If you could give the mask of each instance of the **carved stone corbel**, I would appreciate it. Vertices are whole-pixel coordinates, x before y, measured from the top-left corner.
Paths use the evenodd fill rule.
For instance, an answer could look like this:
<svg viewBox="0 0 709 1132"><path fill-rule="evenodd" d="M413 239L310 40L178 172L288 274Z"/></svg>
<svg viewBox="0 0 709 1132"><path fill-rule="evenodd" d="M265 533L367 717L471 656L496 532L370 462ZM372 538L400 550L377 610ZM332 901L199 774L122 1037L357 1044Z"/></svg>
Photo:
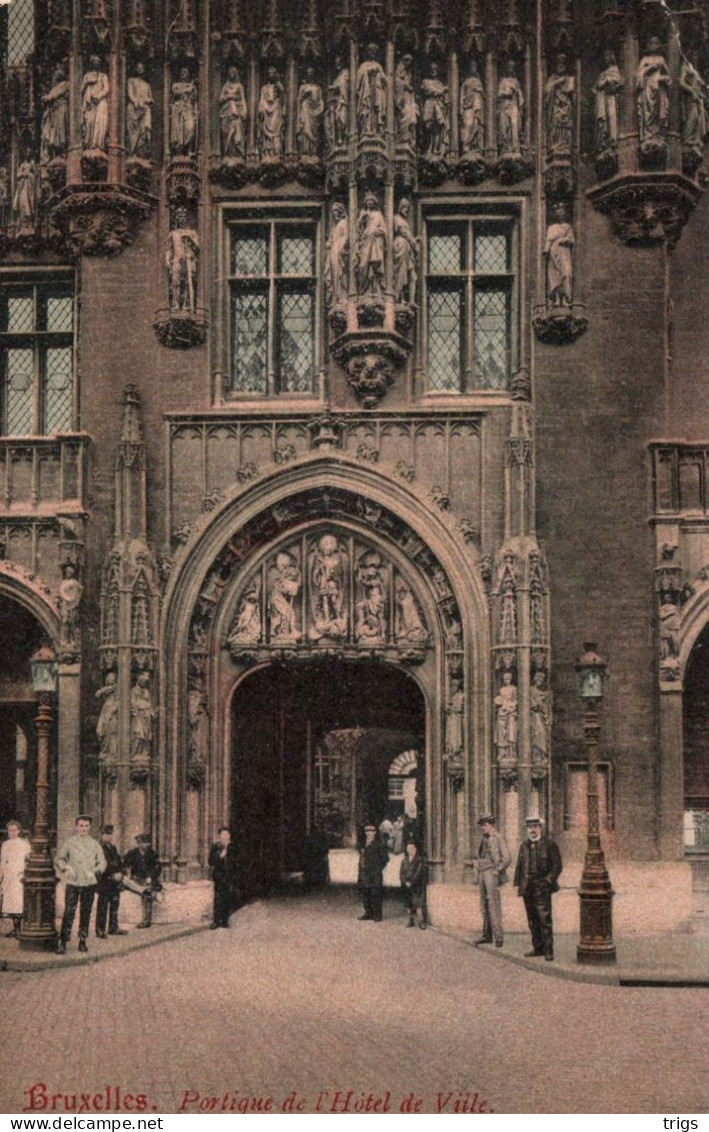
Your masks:
<svg viewBox="0 0 709 1132"><path fill-rule="evenodd" d="M56 228L69 251L75 255L111 256L119 253L133 242L140 224L147 220L157 203L156 199L145 193L130 187L106 182L89 186L68 185L50 200L48 209L50 222Z"/></svg>

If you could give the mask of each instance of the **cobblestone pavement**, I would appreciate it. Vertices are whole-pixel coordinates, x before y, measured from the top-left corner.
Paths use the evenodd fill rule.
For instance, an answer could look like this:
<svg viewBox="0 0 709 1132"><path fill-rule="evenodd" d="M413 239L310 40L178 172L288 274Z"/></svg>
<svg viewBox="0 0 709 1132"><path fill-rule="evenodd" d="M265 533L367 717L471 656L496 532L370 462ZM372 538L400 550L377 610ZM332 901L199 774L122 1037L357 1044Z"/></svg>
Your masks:
<svg viewBox="0 0 709 1132"><path fill-rule="evenodd" d="M355 921L360 909L352 892L255 902L233 916L231 931L205 932L88 967L0 975L3 993L4 1063L0 1083L0 1111L17 1112L28 1104L28 1092L34 1084L35 1110L49 1094L98 1094L101 1105L108 1086L125 1094L145 1094L150 1112L177 1113L186 1091L236 1104L246 1096L271 1097L276 1109L295 1088L307 1111L342 1106L351 1089L350 1107L371 1094L394 1113L410 1091L423 1100L419 1112L435 1112L440 1092L448 1113L461 1092L467 1104L503 1112L694 1113L707 1111L706 1067L709 1062L709 1031L699 1020L707 1015L708 989L599 987L546 978L432 931L407 930L399 904L387 901L383 925Z"/></svg>

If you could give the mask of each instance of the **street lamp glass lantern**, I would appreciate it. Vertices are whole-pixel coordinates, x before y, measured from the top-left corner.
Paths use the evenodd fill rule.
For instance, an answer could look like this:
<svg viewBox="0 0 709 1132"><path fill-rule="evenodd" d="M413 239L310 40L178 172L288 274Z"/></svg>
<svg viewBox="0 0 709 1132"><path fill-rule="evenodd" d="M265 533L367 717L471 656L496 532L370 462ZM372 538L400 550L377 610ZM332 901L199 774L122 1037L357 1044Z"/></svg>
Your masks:
<svg viewBox="0 0 709 1132"><path fill-rule="evenodd" d="M55 693L57 684L58 662L52 649L47 645L42 645L30 659L32 678L32 685L34 693Z"/></svg>
<svg viewBox="0 0 709 1132"><path fill-rule="evenodd" d="M600 700L603 695L603 687L606 676L607 662L598 652L595 643L585 643L584 648L584 653L578 660L575 666L579 682L579 692L582 699L593 699Z"/></svg>

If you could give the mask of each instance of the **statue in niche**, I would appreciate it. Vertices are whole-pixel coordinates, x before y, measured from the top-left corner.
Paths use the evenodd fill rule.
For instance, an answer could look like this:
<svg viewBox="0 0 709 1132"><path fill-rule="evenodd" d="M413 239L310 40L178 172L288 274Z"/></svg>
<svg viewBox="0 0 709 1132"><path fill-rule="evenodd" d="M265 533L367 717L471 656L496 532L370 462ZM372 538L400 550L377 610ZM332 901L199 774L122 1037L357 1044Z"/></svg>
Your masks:
<svg viewBox="0 0 709 1132"><path fill-rule="evenodd" d="M345 578L346 556L340 548L337 536L326 534L321 536L311 556L310 570L313 622L308 634L311 640L317 641L323 637L342 638L347 632L347 614L345 598Z"/></svg>
<svg viewBox="0 0 709 1132"><path fill-rule="evenodd" d="M428 633L421 616L417 603L410 586L403 578L399 577L396 584L395 591L396 610L395 615L395 637L399 645L419 644L424 643L428 638Z"/></svg>
<svg viewBox="0 0 709 1132"><path fill-rule="evenodd" d="M197 108L198 98L197 85L191 77L189 68L184 67L180 70L178 79L171 84L170 129L170 151L173 156L192 156L196 153L197 139Z"/></svg>
<svg viewBox="0 0 709 1132"><path fill-rule="evenodd" d="M331 210L331 229L327 244L327 259L325 273L326 296L328 304L332 305L346 301L349 287L348 278L349 256L349 223L347 213L342 203L334 201Z"/></svg>
<svg viewBox="0 0 709 1132"><path fill-rule="evenodd" d="M414 303L418 276L419 246L420 241L414 236L409 223L410 201L406 198L402 198L394 218L393 260L394 272L394 302L405 303Z"/></svg>
<svg viewBox="0 0 709 1132"><path fill-rule="evenodd" d="M244 157L246 150L246 128L248 116L248 106L243 86L236 66L229 66L226 79L219 94L219 104L221 147L222 156L227 158Z"/></svg>
<svg viewBox="0 0 709 1132"><path fill-rule="evenodd" d="M574 231L567 219L565 204L558 202L553 206L552 213L554 219L547 229L545 246L543 252L546 262L547 288L547 301L550 306L559 307L570 307L573 299L573 249L575 241Z"/></svg>
<svg viewBox="0 0 709 1132"><path fill-rule="evenodd" d="M371 43L366 47L367 58L359 66L356 79L356 111L359 136L363 137L368 135L383 138L386 122L387 80L382 66L377 59L377 44Z"/></svg>
<svg viewBox="0 0 709 1132"><path fill-rule="evenodd" d="M374 585L367 588L364 598L356 604L356 612L355 637L362 644L385 644L387 628L384 591L380 585Z"/></svg>
<svg viewBox="0 0 709 1132"><path fill-rule="evenodd" d="M546 685L546 672L538 669L533 675L530 692L531 736L532 762L538 765L548 765L549 759L549 740L551 724L551 713L550 694Z"/></svg>
<svg viewBox="0 0 709 1132"><path fill-rule="evenodd" d="M571 154L572 148L574 125L575 79L568 71L567 58L564 54L559 54L556 59L556 70L548 79L545 90L545 110L547 155L552 156L557 155L566 156Z"/></svg>
<svg viewBox="0 0 709 1132"><path fill-rule="evenodd" d="M176 226L169 233L166 260L169 282L169 301L171 310L197 311L197 295L199 256L199 239L196 230L189 226L187 210L177 209L175 218Z"/></svg>
<svg viewBox="0 0 709 1132"><path fill-rule="evenodd" d="M376 196L372 193L367 193L357 219L357 286L359 295L382 295L384 290L385 272L386 242L387 236L385 219Z"/></svg>
<svg viewBox="0 0 709 1132"><path fill-rule="evenodd" d="M19 232L29 232L34 230L37 205L36 167L34 162L27 154L19 164L15 176L15 183L12 204L12 219Z"/></svg>
<svg viewBox="0 0 709 1132"><path fill-rule="evenodd" d="M671 80L660 41L657 37L652 37L647 46L646 52L639 62L636 83L640 143L663 139L668 130L669 108L669 88Z"/></svg>
<svg viewBox="0 0 709 1132"><path fill-rule="evenodd" d="M296 600L300 592L302 581L301 571L297 559L292 553L283 551L276 555L275 567L271 570L270 590L268 599L269 609L269 627L271 640L288 641L298 641L302 636L297 623Z"/></svg>
<svg viewBox="0 0 709 1132"><path fill-rule="evenodd" d="M502 155L520 156L523 130L524 97L516 72L516 63L511 59L506 64L505 73L499 81L497 95L498 147Z"/></svg>
<svg viewBox="0 0 709 1132"><path fill-rule="evenodd" d="M396 68L394 80L395 128L396 143L415 148L417 123L419 116L419 110L414 90L412 68L412 55L405 54L401 59Z"/></svg>
<svg viewBox="0 0 709 1132"><path fill-rule="evenodd" d="M595 100L595 121L596 125L595 136L596 151L600 153L617 149L619 129L618 96L624 85L623 79L613 51L607 50L604 55L605 66L598 78L594 88Z"/></svg>
<svg viewBox="0 0 709 1132"><path fill-rule="evenodd" d="M279 158L283 155L285 119L285 92L277 70L273 67L269 67L267 73L267 81L261 88L257 114L260 151L262 157Z"/></svg>
<svg viewBox="0 0 709 1132"><path fill-rule="evenodd" d="M261 581L257 576L246 588L240 599L237 611L227 642L229 646L249 644L255 644L260 641L262 633L260 603Z"/></svg>
<svg viewBox="0 0 709 1132"><path fill-rule="evenodd" d="M328 142L331 149L337 148L346 144L348 135L350 76L349 70L343 63L341 56L337 56L335 62L336 77L328 88L328 106L326 118L326 126Z"/></svg>
<svg viewBox="0 0 709 1132"><path fill-rule="evenodd" d="M500 597L500 626L499 643L504 644L516 643L517 638L517 607L516 598L517 574L514 555L510 550L503 551L502 560L498 572L498 589Z"/></svg>
<svg viewBox="0 0 709 1132"><path fill-rule="evenodd" d="M89 61L90 70L84 74L82 82L82 144L85 151L106 151L108 140L110 83L108 75L100 69L102 64L99 56L93 55Z"/></svg>
<svg viewBox="0 0 709 1132"><path fill-rule="evenodd" d="M141 672L137 677L136 681L131 691L131 741L130 754L132 762L144 764L149 763L152 749L154 723L157 713L153 706L150 690L150 675L146 672Z"/></svg>
<svg viewBox="0 0 709 1132"><path fill-rule="evenodd" d="M96 734L99 744L99 760L101 764L109 764L116 761L118 752L118 718L117 677L115 671L109 671L106 676L106 684L95 693L95 698L103 701L96 726Z"/></svg>
<svg viewBox="0 0 709 1132"><path fill-rule="evenodd" d="M424 137L423 148L424 156L432 160L442 159L447 153L450 130L450 109L448 88L438 76L438 63L432 62L429 69L429 77L422 81L421 88L423 106L422 111L423 133Z"/></svg>
<svg viewBox="0 0 709 1132"><path fill-rule="evenodd" d="M461 149L462 153L480 153L484 151L485 135L485 93L483 84L478 72L477 61L472 57L469 62L468 75L460 86L460 127Z"/></svg>
<svg viewBox="0 0 709 1132"><path fill-rule="evenodd" d="M513 681L513 672L505 671L502 676L502 683L494 702L496 711L494 737L494 744L497 750L498 765L505 766L515 765L517 755L518 715L518 695L517 688Z"/></svg>
<svg viewBox="0 0 709 1132"><path fill-rule="evenodd" d="M683 148L694 152L701 158L707 134L707 85L690 59L684 55L681 66L679 84L682 96L682 140Z"/></svg>
<svg viewBox="0 0 709 1132"><path fill-rule="evenodd" d="M323 122L325 108L323 98L322 88L315 80L315 73L313 67L308 67L305 73L305 78L298 91L297 110L297 134L298 152L300 157L316 157L320 155L322 146Z"/></svg>
<svg viewBox="0 0 709 1132"><path fill-rule="evenodd" d="M151 86L145 77L146 73L145 63L139 61L135 64L134 73L127 81L126 126L127 157L149 158L151 153L153 96Z"/></svg>
<svg viewBox="0 0 709 1132"><path fill-rule="evenodd" d="M69 133L69 83L66 78L66 72L62 66L57 66L54 70L51 89L42 97L43 111L41 130L41 159L44 164L56 158L66 157Z"/></svg>
<svg viewBox="0 0 709 1132"><path fill-rule="evenodd" d="M208 763L210 743L210 724L207 706L207 698L202 677L195 675L188 693L187 716L188 727L187 750L188 763L193 767L206 767Z"/></svg>
<svg viewBox="0 0 709 1132"><path fill-rule="evenodd" d="M462 681L454 677L451 682L450 698L446 707L445 736L445 754L447 759L455 760L461 756L464 744L463 737L463 723L465 700Z"/></svg>
<svg viewBox="0 0 709 1132"><path fill-rule="evenodd" d="M76 576L76 570L70 563L64 567L64 575L59 587L60 637L60 646L65 649L78 649L80 636L79 610L83 591L83 586Z"/></svg>
<svg viewBox="0 0 709 1132"><path fill-rule="evenodd" d="M671 592L663 592L660 597L659 618L659 638L661 667L666 668L678 667L679 650L679 641L681 625L681 618L678 604Z"/></svg>

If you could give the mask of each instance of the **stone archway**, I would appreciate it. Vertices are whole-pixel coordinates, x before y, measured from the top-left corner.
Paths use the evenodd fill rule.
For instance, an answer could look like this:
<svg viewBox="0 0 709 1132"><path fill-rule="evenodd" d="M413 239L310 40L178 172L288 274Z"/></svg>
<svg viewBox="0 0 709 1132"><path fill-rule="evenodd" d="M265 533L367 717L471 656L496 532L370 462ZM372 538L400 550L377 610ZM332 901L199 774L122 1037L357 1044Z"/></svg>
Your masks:
<svg viewBox="0 0 709 1132"><path fill-rule="evenodd" d="M435 880L470 858L470 809L489 795L490 770L488 685L489 643L482 583L470 550L452 536L450 525L405 489L354 463L318 457L306 465L239 493L240 499L225 504L208 521L177 566L166 595L162 654L167 659L162 682L165 710L162 714L159 839L164 855L176 862L175 878L186 880L204 875L205 851L214 828L229 813L230 698L247 673L268 665L328 656L343 661L377 660L414 669L427 705L425 747L428 856ZM450 700L460 680L466 689L464 720L455 727L455 751L445 739ZM314 561L341 557L344 587L333 596L326 563L318 578ZM448 835L450 805L457 809L455 844Z"/></svg>

